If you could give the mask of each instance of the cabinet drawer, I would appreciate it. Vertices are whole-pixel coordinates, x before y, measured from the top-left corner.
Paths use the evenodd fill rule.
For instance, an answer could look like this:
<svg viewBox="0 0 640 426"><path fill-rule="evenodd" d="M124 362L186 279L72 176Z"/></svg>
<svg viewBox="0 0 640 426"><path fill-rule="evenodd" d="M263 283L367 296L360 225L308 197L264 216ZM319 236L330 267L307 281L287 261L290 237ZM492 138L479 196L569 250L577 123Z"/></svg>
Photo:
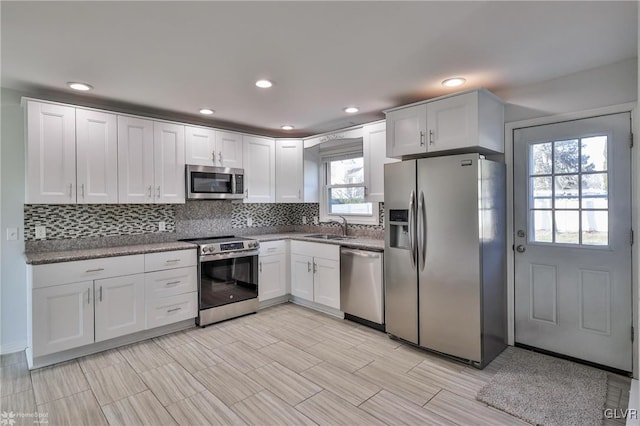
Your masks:
<svg viewBox="0 0 640 426"><path fill-rule="evenodd" d="M193 266L191 267L179 268L175 269L153 272L145 274L145 296L147 300L167 297L192 292L197 291L197 268Z"/></svg>
<svg viewBox="0 0 640 426"><path fill-rule="evenodd" d="M332 244L315 243L303 241L297 241L293 240L291 243L291 253L296 254L333 260L339 260L340 254L340 246Z"/></svg>
<svg viewBox="0 0 640 426"><path fill-rule="evenodd" d="M151 300L147 300L146 307L146 328L149 329L197 317L197 292L192 292L175 296Z"/></svg>
<svg viewBox="0 0 640 426"><path fill-rule="evenodd" d="M145 254L144 264L146 272L178 268L190 266L194 266L197 264L196 249L191 250L183 250Z"/></svg>
<svg viewBox="0 0 640 426"><path fill-rule="evenodd" d="M281 241L260 242L260 256L267 256L281 254L286 254L286 241L280 240Z"/></svg>
<svg viewBox="0 0 640 426"><path fill-rule="evenodd" d="M112 257L77 261L56 263L32 266L32 284L33 288L41 288L70 283L108 278L135 274L144 272L144 255L138 255Z"/></svg>

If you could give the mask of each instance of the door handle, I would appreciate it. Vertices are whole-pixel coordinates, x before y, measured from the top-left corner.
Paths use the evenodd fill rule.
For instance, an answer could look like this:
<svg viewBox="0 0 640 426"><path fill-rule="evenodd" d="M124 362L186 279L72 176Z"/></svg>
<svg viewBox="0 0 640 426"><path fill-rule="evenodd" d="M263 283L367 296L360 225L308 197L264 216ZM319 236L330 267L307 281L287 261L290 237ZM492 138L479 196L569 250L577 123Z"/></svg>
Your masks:
<svg viewBox="0 0 640 426"><path fill-rule="evenodd" d="M94 269L90 269L85 271L86 273L97 272L104 271L104 268L96 268Z"/></svg>
<svg viewBox="0 0 640 426"><path fill-rule="evenodd" d="M222 153L223 152L219 151L218 157L220 165L222 165Z"/></svg>
<svg viewBox="0 0 640 426"><path fill-rule="evenodd" d="M424 194L421 190L418 205L418 214L417 235L417 239L418 265L419 269L423 272L425 265L426 250L425 245L425 232L426 234L425 223L426 222L425 211Z"/></svg>
<svg viewBox="0 0 640 426"><path fill-rule="evenodd" d="M262 273L262 262L259 262L259 272Z"/></svg>
<svg viewBox="0 0 640 426"><path fill-rule="evenodd" d="M83 184L85 183L81 184L81 197L84 198L85 196L85 192L84 187L86 186Z"/></svg>
<svg viewBox="0 0 640 426"><path fill-rule="evenodd" d="M308 261L308 272L311 272L311 262Z"/></svg>
<svg viewBox="0 0 640 426"><path fill-rule="evenodd" d="M161 195L161 188L159 185L157 188L157 197L159 198Z"/></svg>
<svg viewBox="0 0 640 426"><path fill-rule="evenodd" d="M103 298L103 288L104 287L100 286L100 290L99 301L102 302Z"/></svg>
<svg viewBox="0 0 640 426"><path fill-rule="evenodd" d="M148 188L148 198L151 198L152 196L152 188L151 184Z"/></svg>
<svg viewBox="0 0 640 426"><path fill-rule="evenodd" d="M215 165L216 156L215 151L212 151L212 160Z"/></svg>
<svg viewBox="0 0 640 426"><path fill-rule="evenodd" d="M167 310L167 313L175 312L181 310L182 308L180 307L176 307L178 308L175 308Z"/></svg>
<svg viewBox="0 0 640 426"><path fill-rule="evenodd" d="M317 271L317 263L315 262L313 262L313 273L315 274Z"/></svg>
<svg viewBox="0 0 640 426"><path fill-rule="evenodd" d="M524 253L526 251L526 247L523 246L523 245L519 245L516 247L516 251L519 253Z"/></svg>
<svg viewBox="0 0 640 426"><path fill-rule="evenodd" d="M412 190L410 195L409 206L409 247L411 263L412 268L415 268L416 264L415 251L415 223L414 225L415 217L415 190Z"/></svg>
<svg viewBox="0 0 640 426"><path fill-rule="evenodd" d="M434 144L434 140L433 138L434 134L433 130L429 130L429 145L433 145Z"/></svg>
<svg viewBox="0 0 640 426"><path fill-rule="evenodd" d="M73 184L71 182L69 185L69 196L71 197L73 196L72 191Z"/></svg>
<svg viewBox="0 0 640 426"><path fill-rule="evenodd" d="M424 141L424 131L420 131L420 146L424 146L425 142Z"/></svg>

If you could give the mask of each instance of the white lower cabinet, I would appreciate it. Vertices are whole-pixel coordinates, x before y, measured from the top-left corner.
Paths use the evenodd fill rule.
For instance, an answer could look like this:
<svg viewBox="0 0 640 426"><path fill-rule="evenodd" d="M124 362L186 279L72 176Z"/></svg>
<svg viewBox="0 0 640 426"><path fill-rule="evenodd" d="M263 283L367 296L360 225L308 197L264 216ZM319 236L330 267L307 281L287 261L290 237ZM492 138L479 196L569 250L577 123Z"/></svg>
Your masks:
<svg viewBox="0 0 640 426"><path fill-rule="evenodd" d="M85 281L77 283L61 285L50 287L34 289L32 293L32 320L33 328L31 334L32 341L31 345L34 357L45 355L89 344L94 341L94 320L93 281Z"/></svg>
<svg viewBox="0 0 640 426"><path fill-rule="evenodd" d="M97 342L145 330L145 281L144 274L137 274L120 277L98 280L94 281L95 315L95 341Z"/></svg>
<svg viewBox="0 0 640 426"><path fill-rule="evenodd" d="M287 258L286 241L263 242L260 247L259 265L258 298L260 302L283 296L287 294Z"/></svg>
<svg viewBox="0 0 640 426"><path fill-rule="evenodd" d="M196 249L157 253L28 266L30 299L29 344L28 358L29 366L33 366L33 359L162 326L197 317L197 280ZM68 360L74 356L65 354Z"/></svg>
<svg viewBox="0 0 640 426"><path fill-rule="evenodd" d="M340 249L337 245L296 241L291 241L291 295L336 309L340 309L340 265L339 261Z"/></svg>

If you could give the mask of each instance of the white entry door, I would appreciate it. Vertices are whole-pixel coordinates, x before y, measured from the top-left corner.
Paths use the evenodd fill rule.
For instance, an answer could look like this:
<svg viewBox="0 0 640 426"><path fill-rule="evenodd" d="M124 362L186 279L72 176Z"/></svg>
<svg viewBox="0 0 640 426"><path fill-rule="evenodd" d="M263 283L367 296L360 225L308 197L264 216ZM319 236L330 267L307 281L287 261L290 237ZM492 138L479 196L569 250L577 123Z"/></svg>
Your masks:
<svg viewBox="0 0 640 426"><path fill-rule="evenodd" d="M621 113L547 125L516 129L514 135L515 313L515 341L519 343L626 371L632 371L631 214L631 182L630 113Z"/></svg>

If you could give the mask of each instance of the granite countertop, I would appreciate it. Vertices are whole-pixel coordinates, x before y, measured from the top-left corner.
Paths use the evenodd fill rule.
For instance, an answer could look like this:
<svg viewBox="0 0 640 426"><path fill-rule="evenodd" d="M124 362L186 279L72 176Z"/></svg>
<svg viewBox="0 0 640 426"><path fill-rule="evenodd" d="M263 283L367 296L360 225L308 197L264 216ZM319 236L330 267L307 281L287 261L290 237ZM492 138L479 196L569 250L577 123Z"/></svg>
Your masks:
<svg viewBox="0 0 640 426"><path fill-rule="evenodd" d="M195 245L187 242L165 242L163 243L158 243L112 247L83 250L55 251L36 253L25 253L26 263L34 265L63 262L75 261L109 257L121 256L179 250L197 249Z"/></svg>
<svg viewBox="0 0 640 426"><path fill-rule="evenodd" d="M316 238L310 238L307 236L315 234L296 232L298 233L283 233L258 235L250 236L261 242L265 242L286 239L330 244L353 248L380 251L384 251L385 243L383 239L372 239L353 237L343 240L328 240Z"/></svg>
<svg viewBox="0 0 640 426"><path fill-rule="evenodd" d="M195 249L196 245L186 242L174 241L168 242L120 246L103 248L32 253L25 253L26 263L34 265L74 261L120 256L179 250ZM380 251L384 250L384 240L361 238L351 238L344 240L329 240L307 237L314 234L294 232L290 233L247 235L247 237L254 238L261 242L273 241L287 239L330 244L353 248Z"/></svg>

